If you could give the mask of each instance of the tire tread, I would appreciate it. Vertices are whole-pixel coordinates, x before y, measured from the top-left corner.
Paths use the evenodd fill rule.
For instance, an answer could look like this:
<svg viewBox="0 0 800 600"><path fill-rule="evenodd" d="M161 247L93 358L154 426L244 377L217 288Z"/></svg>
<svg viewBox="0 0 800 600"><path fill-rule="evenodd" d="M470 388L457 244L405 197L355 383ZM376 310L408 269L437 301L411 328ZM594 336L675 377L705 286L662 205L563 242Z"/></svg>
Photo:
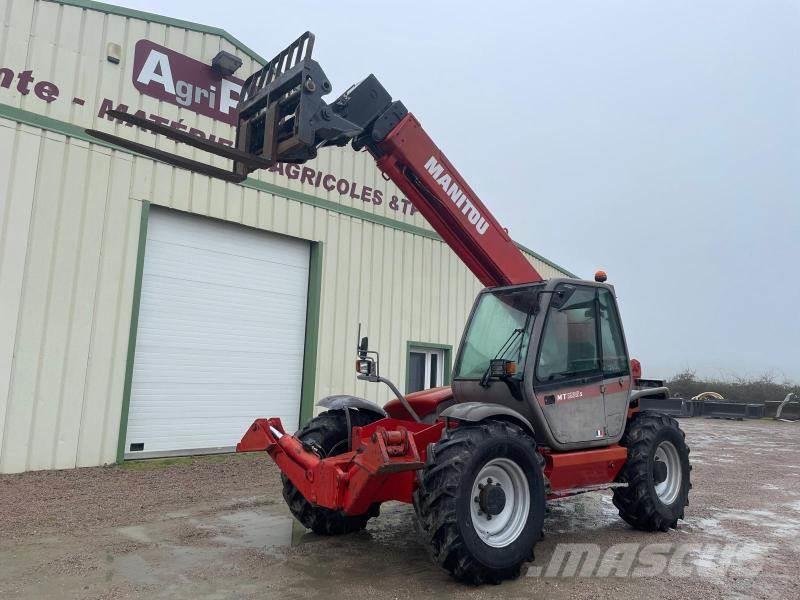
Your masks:
<svg viewBox="0 0 800 600"><path fill-rule="evenodd" d="M619 444L628 448L628 458L618 478L618 482L627 483L627 487L615 488L613 492L613 502L623 520L636 529L647 531L666 531L677 528L678 521L684 518L685 508L688 504L688 492L691 488L691 481L688 482L687 488L679 499L677 510L667 514L665 510L659 510L658 502L649 491L650 463L650 456L659 434L666 429L675 430L680 433L683 444L678 449L679 453L685 450L687 462L690 449L685 443L685 434L680 428L677 420L665 414L651 411L642 411L633 416ZM690 478L691 464L686 475Z"/></svg>
<svg viewBox="0 0 800 600"><path fill-rule="evenodd" d="M464 544L458 527L456 503L458 498L457 492L470 456L481 442L491 438L504 436L523 439L530 444L530 436L520 427L510 422L494 420L474 425L461 425L454 429L446 429L441 440L429 448L425 466L419 473L418 486L414 493L413 502L419 527L434 562L449 572L458 580L473 584L496 583L517 577L521 574L522 562L505 569L494 569L484 566L475 559ZM533 548L528 559L533 561Z"/></svg>

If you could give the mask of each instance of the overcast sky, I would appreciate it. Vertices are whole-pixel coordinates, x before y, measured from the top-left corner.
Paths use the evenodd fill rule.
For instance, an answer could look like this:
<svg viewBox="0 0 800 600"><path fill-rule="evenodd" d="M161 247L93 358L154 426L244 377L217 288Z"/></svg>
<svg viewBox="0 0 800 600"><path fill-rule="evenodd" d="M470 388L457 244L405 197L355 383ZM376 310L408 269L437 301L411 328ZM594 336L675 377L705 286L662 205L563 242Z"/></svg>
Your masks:
<svg viewBox="0 0 800 600"><path fill-rule="evenodd" d="M457 2L407 1L402 3L229 0L225 2L118 0L119 4L223 28L265 57L270 57L308 28L317 35L314 54L335 86L332 97L373 71L393 96L402 99L514 238L583 277L605 268L618 294L631 353L643 362L645 376L669 376L687 367L709 376L757 375L771 370L778 378L800 379L800 168L800 3L793 1L742 0L692 1Z"/></svg>

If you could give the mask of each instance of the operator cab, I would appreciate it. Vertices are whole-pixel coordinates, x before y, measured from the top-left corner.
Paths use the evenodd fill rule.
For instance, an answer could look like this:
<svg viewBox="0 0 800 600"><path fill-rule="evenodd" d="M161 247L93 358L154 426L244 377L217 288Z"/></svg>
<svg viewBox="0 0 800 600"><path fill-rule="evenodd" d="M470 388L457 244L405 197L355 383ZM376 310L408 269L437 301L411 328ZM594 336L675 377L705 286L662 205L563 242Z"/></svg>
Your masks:
<svg viewBox="0 0 800 600"><path fill-rule="evenodd" d="M605 282L558 278L539 283L484 289L476 300L455 362L453 387L456 402L476 402L500 404L517 412L532 424L539 443L561 450L609 445L618 442L623 432L627 412L631 378L628 354L613 287Z"/></svg>

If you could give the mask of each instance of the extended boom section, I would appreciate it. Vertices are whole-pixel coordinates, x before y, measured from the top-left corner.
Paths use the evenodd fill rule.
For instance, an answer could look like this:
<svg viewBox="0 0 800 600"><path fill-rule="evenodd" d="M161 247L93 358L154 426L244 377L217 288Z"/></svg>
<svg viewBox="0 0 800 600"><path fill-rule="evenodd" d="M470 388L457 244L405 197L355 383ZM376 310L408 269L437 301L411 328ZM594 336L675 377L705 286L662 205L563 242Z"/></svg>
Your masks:
<svg viewBox="0 0 800 600"><path fill-rule="evenodd" d="M378 159L378 166L408 197L449 246L486 287L538 282L543 279L517 247L506 231L498 222L427 134L413 115L408 113L373 151Z"/></svg>

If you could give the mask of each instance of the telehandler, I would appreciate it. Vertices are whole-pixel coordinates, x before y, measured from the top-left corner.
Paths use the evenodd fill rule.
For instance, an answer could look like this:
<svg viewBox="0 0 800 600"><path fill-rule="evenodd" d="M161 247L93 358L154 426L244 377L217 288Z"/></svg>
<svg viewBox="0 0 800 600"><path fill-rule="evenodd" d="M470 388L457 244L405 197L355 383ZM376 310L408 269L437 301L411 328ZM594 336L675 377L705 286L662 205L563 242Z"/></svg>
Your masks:
<svg viewBox="0 0 800 600"><path fill-rule="evenodd" d="M302 163L315 157L319 147L350 145L371 152L384 176L395 183L485 287L474 303L454 364L451 386L405 395L381 373L378 358L365 337L357 344L355 366L358 379L388 385L397 398L382 406L350 395L329 396L318 403L325 410L290 436L277 418L257 419L242 437L237 452L266 451L282 471L284 497L293 515L305 526L320 534L342 534L363 529L385 501L411 502L434 561L459 580L479 584L517 577L542 535L546 500L610 488L621 518L638 530L667 531L683 518L690 488L689 448L675 418L639 409L638 398L668 391L644 386L638 361L630 360L613 288L600 271L592 281L563 278L544 280L401 101L394 100L372 74L328 104L323 99L333 88L318 63L311 58L314 37L308 31L245 81L238 105L237 141L234 148L203 140L127 113L113 111L111 116L234 161L230 172L95 130L93 135L174 165L232 181L242 181L249 172L281 162Z"/></svg>

